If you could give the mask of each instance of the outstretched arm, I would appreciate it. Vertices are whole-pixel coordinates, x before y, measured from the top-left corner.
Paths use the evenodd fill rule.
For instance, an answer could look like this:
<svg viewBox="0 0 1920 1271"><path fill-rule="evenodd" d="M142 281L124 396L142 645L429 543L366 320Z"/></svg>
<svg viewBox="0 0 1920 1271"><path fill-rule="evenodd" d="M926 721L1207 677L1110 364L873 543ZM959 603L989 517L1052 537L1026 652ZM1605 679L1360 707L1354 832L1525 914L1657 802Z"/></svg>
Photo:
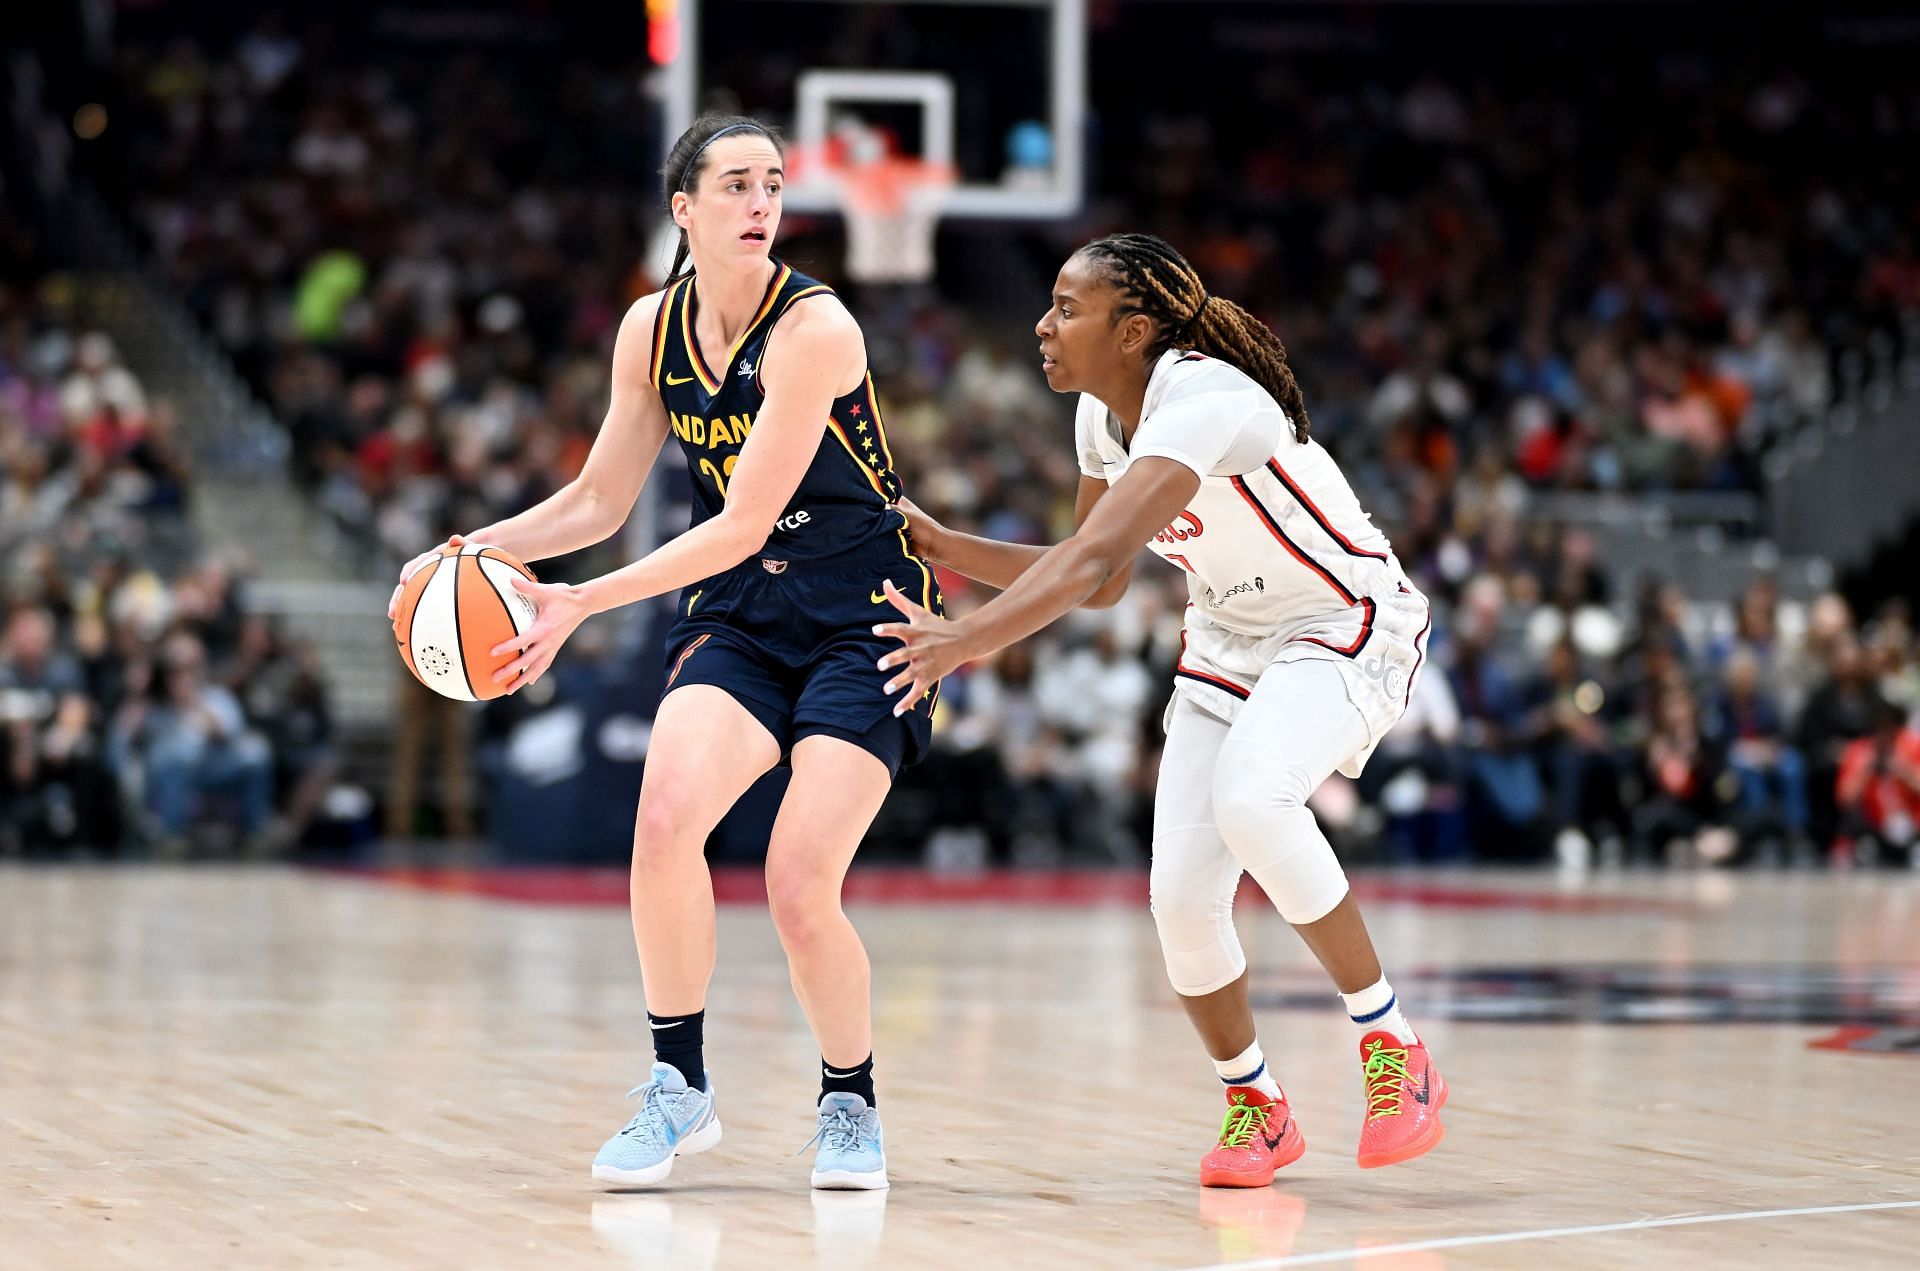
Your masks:
<svg viewBox="0 0 1920 1271"><path fill-rule="evenodd" d="M656 294L634 304L622 322L614 348L609 409L580 474L547 499L518 514L473 532L467 538L501 547L527 562L569 554L611 536L625 523L668 433L667 413L648 377L652 332L660 301Z"/></svg>
<svg viewBox="0 0 1920 1271"><path fill-rule="evenodd" d="M651 337L661 298L657 293L637 301L629 310L617 335L611 370L611 393L607 412L580 475L548 498L518 514L436 546L405 564L389 601L388 618L393 617L406 581L445 548L472 540L499 547L528 562L569 554L611 536L624 524L667 435L667 413L648 377Z"/></svg>
<svg viewBox="0 0 1920 1271"><path fill-rule="evenodd" d="M1199 476L1185 465L1167 458L1140 458L1089 514L1085 523L1071 538L1048 550L1003 593L963 619L951 622L929 613L888 584L887 595L909 621L878 625L875 633L899 639L904 646L880 659L880 669L903 668L886 686L890 694L903 689L895 714L909 707L939 679L961 665L1030 635L1093 596L1129 563L1142 546L1181 512L1199 489Z"/></svg>
<svg viewBox="0 0 1920 1271"><path fill-rule="evenodd" d="M767 396L722 491L723 512L671 540L643 558L583 586L590 612L604 611L679 588L735 566L763 547L821 444L838 386L864 358L864 345L853 318L837 304L817 303L797 308L784 319L763 360L762 380Z"/></svg>
<svg viewBox="0 0 1920 1271"><path fill-rule="evenodd" d="M909 532L917 549L932 560L968 578L1005 590L1050 551L1049 547L1005 542L954 531L934 520L904 498L899 504L909 518ZM1111 607L1126 592L1135 558L1130 554L1125 563L1083 603L1092 608ZM1093 508L1108 491L1107 481L1081 475L1076 497L1075 528L1084 527Z"/></svg>
<svg viewBox="0 0 1920 1271"><path fill-rule="evenodd" d="M585 617L677 589L735 566L763 547L825 437L825 424L839 386L864 371L865 350L857 324L841 305L818 302L795 309L782 323L762 362L766 400L742 448L730 477L722 478L723 512L667 542L639 560L581 585L515 583L540 603L540 618L527 632L498 646L496 656L518 647L522 654L495 674L502 683L525 671L523 685L538 680L564 641Z"/></svg>

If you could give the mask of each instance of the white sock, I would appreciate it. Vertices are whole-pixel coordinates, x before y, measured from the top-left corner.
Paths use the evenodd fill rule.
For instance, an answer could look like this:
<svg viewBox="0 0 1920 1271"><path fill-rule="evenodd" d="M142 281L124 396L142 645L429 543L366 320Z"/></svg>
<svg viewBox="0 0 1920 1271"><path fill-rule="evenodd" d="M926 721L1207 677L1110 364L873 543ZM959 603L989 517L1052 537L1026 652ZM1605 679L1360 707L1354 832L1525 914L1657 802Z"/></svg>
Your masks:
<svg viewBox="0 0 1920 1271"><path fill-rule="evenodd" d="M1282 1090L1267 1070L1263 1054L1256 1039L1247 1049L1231 1059L1212 1061L1224 1085L1251 1087L1273 1099L1283 1098Z"/></svg>
<svg viewBox="0 0 1920 1271"><path fill-rule="evenodd" d="M1402 1011L1387 979L1383 977L1374 984L1355 993L1341 995L1350 1017L1364 1034L1380 1031L1389 1032L1404 1044L1416 1044L1418 1039Z"/></svg>

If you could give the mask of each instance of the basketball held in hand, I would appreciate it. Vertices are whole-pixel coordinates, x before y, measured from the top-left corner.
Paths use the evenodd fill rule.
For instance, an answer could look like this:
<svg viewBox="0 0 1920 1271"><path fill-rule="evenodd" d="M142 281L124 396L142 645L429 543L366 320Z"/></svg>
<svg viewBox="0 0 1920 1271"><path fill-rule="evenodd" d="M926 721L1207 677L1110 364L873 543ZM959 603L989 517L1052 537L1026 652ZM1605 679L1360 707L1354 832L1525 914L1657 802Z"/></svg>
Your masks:
<svg viewBox="0 0 1920 1271"><path fill-rule="evenodd" d="M446 549L415 572L404 585L392 622L400 657L418 680L441 695L461 701L481 701L501 697L517 686L520 677L496 684L493 674L519 655L515 650L493 658L491 649L532 627L537 617L537 604L514 586L515 575L537 582L532 572L511 554L497 547L471 542Z"/></svg>

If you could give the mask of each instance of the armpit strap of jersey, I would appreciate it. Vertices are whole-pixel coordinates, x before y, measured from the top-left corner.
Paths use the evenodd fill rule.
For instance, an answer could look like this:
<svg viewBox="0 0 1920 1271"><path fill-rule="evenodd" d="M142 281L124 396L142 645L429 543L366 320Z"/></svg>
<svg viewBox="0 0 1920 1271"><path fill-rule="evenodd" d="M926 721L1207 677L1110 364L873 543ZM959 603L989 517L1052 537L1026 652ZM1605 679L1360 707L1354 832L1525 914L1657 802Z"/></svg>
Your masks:
<svg viewBox="0 0 1920 1271"><path fill-rule="evenodd" d="M822 294L830 295L834 294L831 288L824 284L815 283L796 290L785 299L780 308L781 315L796 302L803 299Z"/></svg>
<svg viewBox="0 0 1920 1271"><path fill-rule="evenodd" d="M663 372L665 346L671 325L670 313L689 280L682 279L671 286L663 296L655 318L649 373L649 380L657 392L661 387L661 376Z"/></svg>

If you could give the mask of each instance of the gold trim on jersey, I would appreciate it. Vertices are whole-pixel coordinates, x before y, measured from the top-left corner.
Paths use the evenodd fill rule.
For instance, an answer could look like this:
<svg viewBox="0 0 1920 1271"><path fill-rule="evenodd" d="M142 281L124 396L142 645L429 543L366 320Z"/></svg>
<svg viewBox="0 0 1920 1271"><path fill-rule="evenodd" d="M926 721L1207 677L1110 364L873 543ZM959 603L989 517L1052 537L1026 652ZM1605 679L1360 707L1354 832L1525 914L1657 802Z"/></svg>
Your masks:
<svg viewBox="0 0 1920 1271"><path fill-rule="evenodd" d="M718 394L722 381L708 367L695 339L691 310L692 290L687 288L687 297L682 304L682 319L683 337L693 371L709 396ZM779 266L756 314L738 337L722 362L721 376L725 375L742 347L771 311L781 289L794 271L784 263Z"/></svg>
<svg viewBox="0 0 1920 1271"><path fill-rule="evenodd" d="M834 295L832 289L826 285L817 283L801 289L788 296L780 305L779 314L772 319L776 324L797 301L819 295ZM762 365L756 367L753 378L754 388L764 395L763 375L764 356L761 360Z"/></svg>
<svg viewBox="0 0 1920 1271"><path fill-rule="evenodd" d="M829 414L826 422L829 428L849 455L855 466L866 478L883 501L890 504L891 500L877 472L863 459L838 420Z"/></svg>
<svg viewBox="0 0 1920 1271"><path fill-rule="evenodd" d="M894 461L886 435L878 394L869 371L864 377L875 429L886 468L890 471L894 468Z"/></svg>
<svg viewBox="0 0 1920 1271"><path fill-rule="evenodd" d="M904 556L916 565L922 574L923 584L920 602L922 608L934 613L935 581L931 570L923 559L913 552L907 535L905 517L902 513L902 524L896 531ZM944 681L936 681L935 685L924 694L922 700L926 702L930 719L937 704L941 687ZM913 709L918 709L920 703L916 702Z"/></svg>
<svg viewBox="0 0 1920 1271"><path fill-rule="evenodd" d="M933 596L934 584L932 574L923 560L912 551L904 524L897 532L904 555L918 567L923 577L922 607L932 612L933 607Z"/></svg>
<svg viewBox="0 0 1920 1271"><path fill-rule="evenodd" d="M815 284L797 291L789 296L782 306L783 313L797 301L818 294L832 294L832 289L824 284Z"/></svg>
<svg viewBox="0 0 1920 1271"><path fill-rule="evenodd" d="M666 290L656 314L653 344L649 375L650 383L658 390L661 386L661 380L668 334L671 324L671 310L680 290L686 285L687 280L683 279L674 283Z"/></svg>

